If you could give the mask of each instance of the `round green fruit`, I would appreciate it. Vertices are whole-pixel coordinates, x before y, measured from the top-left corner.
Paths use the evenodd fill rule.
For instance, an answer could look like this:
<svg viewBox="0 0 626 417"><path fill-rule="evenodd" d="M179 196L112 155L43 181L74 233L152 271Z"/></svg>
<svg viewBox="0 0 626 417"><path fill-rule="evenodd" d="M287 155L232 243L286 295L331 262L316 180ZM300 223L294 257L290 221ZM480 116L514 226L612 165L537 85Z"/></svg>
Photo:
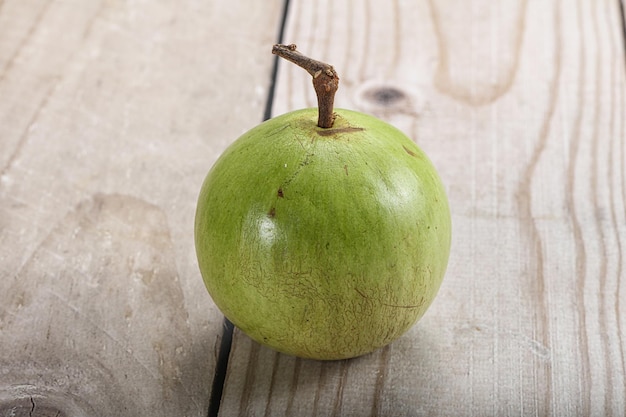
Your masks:
<svg viewBox="0 0 626 417"><path fill-rule="evenodd" d="M214 301L227 318L257 342L287 354L316 359L342 359L362 355L388 344L408 330L426 311L440 287L449 256L451 233L450 213L444 189L434 167L420 148L400 131L379 119L361 113L338 109L332 128L317 127L317 108L292 112L269 120L245 133L224 152L207 175L198 200L195 222L195 242L200 269L207 288Z"/></svg>

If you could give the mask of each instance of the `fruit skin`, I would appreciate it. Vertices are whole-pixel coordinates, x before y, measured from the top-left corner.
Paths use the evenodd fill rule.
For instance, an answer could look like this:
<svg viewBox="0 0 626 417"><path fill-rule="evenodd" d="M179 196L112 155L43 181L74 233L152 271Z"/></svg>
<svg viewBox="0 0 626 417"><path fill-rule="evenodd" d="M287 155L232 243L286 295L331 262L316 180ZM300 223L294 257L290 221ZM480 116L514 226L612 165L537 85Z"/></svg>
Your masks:
<svg viewBox="0 0 626 417"><path fill-rule="evenodd" d="M281 352L306 358L330 360L355 357L372 351L398 338L423 315L438 291L448 262L451 236L451 220L445 191L432 164L418 146L394 127L369 115L336 108L337 119L331 129L316 127L317 108L293 111L271 119L245 133L224 152L207 175L200 192L195 219L195 244L200 270L209 293L224 315L254 340Z"/></svg>

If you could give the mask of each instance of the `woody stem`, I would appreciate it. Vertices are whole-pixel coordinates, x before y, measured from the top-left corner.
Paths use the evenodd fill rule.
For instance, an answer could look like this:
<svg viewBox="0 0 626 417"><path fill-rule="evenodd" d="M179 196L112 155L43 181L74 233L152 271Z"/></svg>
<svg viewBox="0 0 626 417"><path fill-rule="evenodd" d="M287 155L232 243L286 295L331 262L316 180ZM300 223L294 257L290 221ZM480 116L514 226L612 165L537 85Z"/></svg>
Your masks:
<svg viewBox="0 0 626 417"><path fill-rule="evenodd" d="M335 117L333 110L335 94L338 88L339 78L334 68L330 65L310 58L302 54L296 50L296 45L286 45L278 44L273 46L272 53L277 55L305 69L313 78L313 85L317 96L318 104L318 126L322 128L328 128L332 127Z"/></svg>

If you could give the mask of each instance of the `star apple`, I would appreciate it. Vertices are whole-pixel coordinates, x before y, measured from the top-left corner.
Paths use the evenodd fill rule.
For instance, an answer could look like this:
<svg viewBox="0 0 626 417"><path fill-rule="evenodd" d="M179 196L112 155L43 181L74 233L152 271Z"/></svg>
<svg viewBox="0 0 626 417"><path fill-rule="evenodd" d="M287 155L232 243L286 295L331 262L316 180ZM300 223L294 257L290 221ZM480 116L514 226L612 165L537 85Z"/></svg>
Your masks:
<svg viewBox="0 0 626 417"><path fill-rule="evenodd" d="M435 168L421 149L398 129L372 116L331 106L331 127L319 127L321 117L316 108L299 110L270 119L242 135L219 158L206 177L198 199L195 223L195 243L200 270L209 293L224 315L254 340L284 353L313 359L342 359L362 355L388 344L406 332L425 312L435 297L444 276L450 249L451 223L446 194Z"/></svg>

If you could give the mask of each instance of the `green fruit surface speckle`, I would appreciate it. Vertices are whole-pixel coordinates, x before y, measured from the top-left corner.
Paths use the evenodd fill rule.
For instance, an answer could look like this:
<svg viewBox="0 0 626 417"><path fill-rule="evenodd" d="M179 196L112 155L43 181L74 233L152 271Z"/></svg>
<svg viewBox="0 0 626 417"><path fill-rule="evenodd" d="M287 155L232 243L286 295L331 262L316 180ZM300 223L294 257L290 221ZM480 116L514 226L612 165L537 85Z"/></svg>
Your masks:
<svg viewBox="0 0 626 417"><path fill-rule="evenodd" d="M316 127L317 109L304 109L273 118L245 133L222 154L205 179L198 201L195 223L195 242L200 269L207 288L214 301L227 318L256 341L282 352L307 358L338 359L359 356L384 346L400 336L424 314L439 289L448 262L451 223L446 195L434 167L419 147L397 129L371 116L337 108L337 118L332 129Z"/></svg>

